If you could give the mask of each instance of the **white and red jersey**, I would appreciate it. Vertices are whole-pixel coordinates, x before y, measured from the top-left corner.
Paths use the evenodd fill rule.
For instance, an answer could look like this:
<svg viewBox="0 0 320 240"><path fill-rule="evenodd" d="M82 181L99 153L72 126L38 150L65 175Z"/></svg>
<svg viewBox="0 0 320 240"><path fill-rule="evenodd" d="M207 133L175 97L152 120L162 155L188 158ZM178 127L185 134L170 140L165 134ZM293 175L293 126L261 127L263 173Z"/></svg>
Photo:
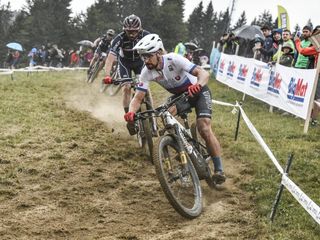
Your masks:
<svg viewBox="0 0 320 240"><path fill-rule="evenodd" d="M197 77L193 76L191 73L196 66L196 65L192 63L181 55L174 53L170 53L162 56L162 69L158 70L154 69L150 70L145 66L142 70L140 77L140 81L138 85L137 90L146 91L148 90L150 81L155 81L168 91L173 94L179 94L183 92L187 91L188 87L197 83Z"/></svg>

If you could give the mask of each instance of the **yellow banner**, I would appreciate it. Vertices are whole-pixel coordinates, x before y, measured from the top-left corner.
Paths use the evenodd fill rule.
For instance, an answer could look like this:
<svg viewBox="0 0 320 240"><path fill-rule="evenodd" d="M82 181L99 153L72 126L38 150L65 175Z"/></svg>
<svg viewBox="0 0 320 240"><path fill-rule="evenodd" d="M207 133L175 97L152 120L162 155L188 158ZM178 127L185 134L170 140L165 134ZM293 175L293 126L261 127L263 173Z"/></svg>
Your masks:
<svg viewBox="0 0 320 240"><path fill-rule="evenodd" d="M288 13L287 12L285 8L279 5L278 6L278 28L285 29L289 29L290 31L290 26Z"/></svg>

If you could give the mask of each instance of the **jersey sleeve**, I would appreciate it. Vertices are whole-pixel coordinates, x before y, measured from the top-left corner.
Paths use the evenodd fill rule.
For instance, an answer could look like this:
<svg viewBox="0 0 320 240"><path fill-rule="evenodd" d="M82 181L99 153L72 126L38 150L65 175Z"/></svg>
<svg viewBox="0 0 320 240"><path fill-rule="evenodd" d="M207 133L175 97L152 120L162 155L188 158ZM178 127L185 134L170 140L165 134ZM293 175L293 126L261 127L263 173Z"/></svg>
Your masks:
<svg viewBox="0 0 320 240"><path fill-rule="evenodd" d="M110 48L110 53L111 53L116 56L118 55L119 50L122 43L122 39L120 35L118 35L112 40Z"/></svg>
<svg viewBox="0 0 320 240"><path fill-rule="evenodd" d="M144 67L141 72L138 85L136 88L136 90L143 91L143 92L147 92L149 88L149 83L152 79L152 75L149 75L149 74L146 67Z"/></svg>
<svg viewBox="0 0 320 240"><path fill-rule="evenodd" d="M175 54L171 57L173 57L175 65L179 68L182 69L191 74L194 69L198 65L196 65L188 60L188 59L178 54Z"/></svg>

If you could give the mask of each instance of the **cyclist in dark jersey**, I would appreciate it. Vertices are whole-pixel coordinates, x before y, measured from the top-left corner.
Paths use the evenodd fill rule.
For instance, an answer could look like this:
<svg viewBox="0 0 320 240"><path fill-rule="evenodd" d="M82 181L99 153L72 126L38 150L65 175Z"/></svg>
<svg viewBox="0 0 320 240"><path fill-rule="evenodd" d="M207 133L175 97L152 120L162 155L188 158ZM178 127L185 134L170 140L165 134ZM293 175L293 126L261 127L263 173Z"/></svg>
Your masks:
<svg viewBox="0 0 320 240"><path fill-rule="evenodd" d="M88 72L89 73L91 68L94 64L101 56L105 58L106 58L109 50L111 46L111 42L115 34L115 31L112 29L108 29L105 35L102 36L98 38L94 41L93 47L96 48L93 59L91 60Z"/></svg>
<svg viewBox="0 0 320 240"><path fill-rule="evenodd" d="M133 48L139 40L150 33L142 29L141 22L140 18L133 14L126 17L123 22L123 31L114 38L111 45L110 52L108 55L105 66L106 77L104 79L105 84L112 84L112 78L110 77L110 73L113 64L118 55L118 67L121 78L132 78L132 70L136 76L140 74L144 64L136 50L133 50ZM129 104L131 100L131 84L126 84L122 86L123 96L123 103L124 111L128 113Z"/></svg>

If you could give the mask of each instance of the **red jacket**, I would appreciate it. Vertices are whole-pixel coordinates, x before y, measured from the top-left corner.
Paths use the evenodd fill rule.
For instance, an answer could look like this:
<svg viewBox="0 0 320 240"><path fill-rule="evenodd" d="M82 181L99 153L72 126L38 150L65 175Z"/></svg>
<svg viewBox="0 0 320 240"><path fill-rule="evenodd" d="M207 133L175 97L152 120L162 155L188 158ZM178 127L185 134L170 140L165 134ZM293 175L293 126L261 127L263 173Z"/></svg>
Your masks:
<svg viewBox="0 0 320 240"><path fill-rule="evenodd" d="M302 48L300 43L300 39L299 38L295 40L295 45L298 52L303 55L308 56L313 55L315 58L315 65L314 63L315 69L317 64L318 58L318 54L319 54L316 50L315 46L305 47L307 48Z"/></svg>

